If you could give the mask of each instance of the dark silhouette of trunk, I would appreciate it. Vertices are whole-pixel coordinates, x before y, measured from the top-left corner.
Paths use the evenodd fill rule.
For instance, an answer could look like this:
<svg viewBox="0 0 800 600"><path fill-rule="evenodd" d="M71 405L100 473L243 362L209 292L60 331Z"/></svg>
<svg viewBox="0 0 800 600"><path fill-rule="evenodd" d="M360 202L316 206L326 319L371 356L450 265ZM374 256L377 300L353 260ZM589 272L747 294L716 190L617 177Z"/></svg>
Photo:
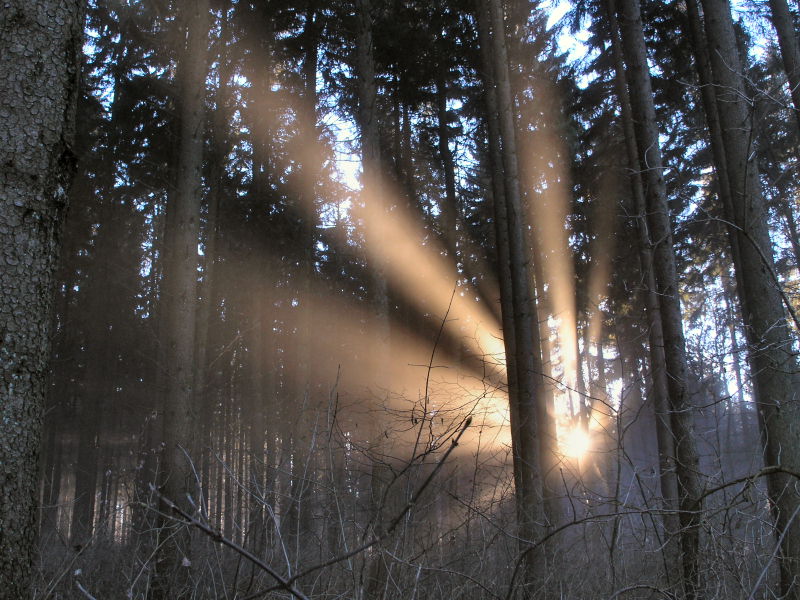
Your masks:
<svg viewBox="0 0 800 600"><path fill-rule="evenodd" d="M686 0L689 35L695 56L695 63L700 85L701 97L710 139L718 193L723 216L733 214L733 206L726 154L713 80L713 75L708 45L706 41L697 0ZM739 242L734 224L726 219L726 228L736 280L737 289L740 290L740 302L744 301L742 276L739 268L740 260Z"/></svg>
<svg viewBox="0 0 800 600"><path fill-rule="evenodd" d="M75 492L70 531L70 542L76 550L84 547L92 540L94 527L96 494L102 418L105 407L104 401L110 396L109 376L107 360L109 349L108 338L110 333L107 322L107 313L102 307L94 306L88 309L97 318L88 331L87 352L89 353L78 413L78 421L80 428L78 439L78 456L75 468ZM95 305L104 297L98 289L89 292L91 296L90 302ZM102 275L107 269L101 268L94 272L93 277L99 277L96 281L106 283L108 274ZM97 249L102 248L106 244L98 244ZM95 260L105 261L101 256Z"/></svg>
<svg viewBox="0 0 800 600"><path fill-rule="evenodd" d="M488 19L485 6L480 0L476 0L477 6L484 88L484 99L486 106L487 133L490 176L489 180L493 213L499 289L500 293L501 317L504 345L506 355L505 366L508 391L512 441L514 478L516 489L522 489L521 470L521 458L519 454L519 420L515 395L518 390L513 314L510 262L510 246L504 184L502 174L502 156L500 146L500 132L497 111L497 99L491 58Z"/></svg>
<svg viewBox="0 0 800 600"><path fill-rule="evenodd" d="M75 163L73 152L75 106L78 95L78 57L82 47L82 2L44 1L34 3L6 2L0 28L0 199L0 278L0 435L0 593L5 598L30 598L30 577L35 548L42 415L49 354L54 275L59 255L59 238Z"/></svg>
<svg viewBox="0 0 800 600"><path fill-rule="evenodd" d="M358 110L357 117L361 143L362 177L362 200L363 204L378 203L370 209L376 217L368 224L365 235L368 248L376 249L383 241L380 237L380 229L386 225L381 222L385 217L380 196L381 158L377 106L377 86L373 48L373 8L370 0L357 0L356 5L356 72L358 79ZM389 292L383 259L373 253L369 264L371 274L370 287L372 306L371 338L378 355L375 364L381 365L381 372L376 375L375 383L379 389L389 389L392 383L387 379L390 371L388 364L390 339ZM361 594L365 598L380 597L387 581L388 571L382 545L376 545L376 555L369 558L363 568ZM384 483L385 469L376 461L372 466L371 483L370 517L372 524L380 526L383 508L380 501L384 494ZM383 438L380 415L372 417L369 436L373 449L379 453Z"/></svg>
<svg viewBox="0 0 800 600"><path fill-rule="evenodd" d="M615 64L615 85L621 109L627 157L627 161L631 168L630 180L639 237L638 248L648 334L649 360L650 364L649 375L652 386L650 394L654 406L656 422L656 432L659 460L659 479L664 510L663 524L668 542L665 549L666 563L665 575L668 581L672 581L680 560L676 534L680 526L677 514L678 502L678 490L675 469L675 449L669 419L669 398L660 305L653 271L652 244L650 231L646 219L647 209L641 172L638 167L639 158L629 93L625 79L625 68L614 3L607 3L607 13L611 27L612 42Z"/></svg>
<svg viewBox="0 0 800 600"><path fill-rule="evenodd" d="M671 226L657 124L639 4L639 0L619 0L622 44L633 120L639 154L637 164L643 172L648 225L653 241L652 262L660 308L667 384L670 409L670 426L674 441L680 512L683 580L686 597L690 599L697 597L699 582L699 500L701 489L699 477L699 463L694 441L692 404L688 388L688 371Z"/></svg>
<svg viewBox="0 0 800 600"><path fill-rule="evenodd" d="M267 493L266 482L266 463L269 458L266 454L266 441L268 425L266 415L270 413L269 407L272 403L269 394L270 366L268 347L269 336L266 331L271 331L271 319L264 307L263 298L268 297L268 291L262 282L263 277L257 275L255 279L259 283L253 291L252 303L249 307L250 320L249 324L247 377L250 385L247 391L250 400L249 415L248 447L251 457L248 479L255 488L255 492L249 499L248 524L249 542L256 553L263 552L266 532L267 518L265 503ZM269 272L263 265L266 261L260 260L259 272Z"/></svg>
<svg viewBox="0 0 800 600"><path fill-rule="evenodd" d="M548 315L553 314L548 296L545 291L545 279L543 271L542 245L538 235L532 235L533 260L535 299L534 299L537 333L539 335L541 360L537 371L541 374L541 387L537 404L537 421L540 432L540 450L543 491L547 521L550 527L558 527L561 517L560 500L558 490L563 487L562 480L561 464L562 457L559 453L555 413L555 378L553 378L551 358L552 352L548 319ZM579 368L577 373L578 381L582 383L582 376ZM580 357L576 347L576 357L580 366ZM586 396L582 393L578 393L581 400Z"/></svg>
<svg viewBox="0 0 800 600"><path fill-rule="evenodd" d="M372 37L372 8L370 0L357 0L357 63L356 68L358 79L358 123L361 141L362 175L362 195L367 203L374 201L380 190L381 160L377 107L377 88ZM389 296L384 264L379 260L373 260L370 268L372 275L371 286L374 316L374 336L382 354L388 349L389 339ZM367 244L376 245L383 241L377 238L377 231L368 231L366 231ZM376 364L384 364L382 360Z"/></svg>
<svg viewBox="0 0 800 600"><path fill-rule="evenodd" d="M505 37L505 26L502 5L496 0L482 0L478 5L478 20L483 31L481 35L486 74L487 102L488 113L496 113L499 150L492 165L496 191L502 186L504 211L497 206L499 198L495 196L496 227L498 231L498 250L508 239L508 267L500 264L500 278L509 277L509 283L501 283L501 293L511 294L510 300L501 300L504 309L512 308L512 320L503 317L505 335L511 328L511 336L505 338L507 363L513 358L513 378L509 378L509 395L513 450L515 465L518 526L524 554L524 571L523 594L532 596L538 594L545 588L549 576L544 544L535 549L528 544L539 542L548 524L544 507L539 422L542 416L541 391L543 387L538 320L530 291L531 280L527 268L528 258L520 196L519 173L516 151L515 113L511 91Z"/></svg>
<svg viewBox="0 0 800 600"><path fill-rule="evenodd" d="M739 253L737 269L741 274L741 300L755 394L762 417L766 464L800 473L800 446L797 442L797 430L800 417L797 394L799 389L797 361L792 351L792 336L789 331L774 266L767 210L762 194L752 141L753 123L746 97L729 3L725 0L703 0L706 37L709 48L731 194L732 210L726 217L734 224ZM768 485L781 546L781 588L785 598L800 598L800 521L796 517L798 497L794 477L779 473L769 476Z"/></svg>
<svg viewBox="0 0 800 600"><path fill-rule="evenodd" d="M213 345L219 329L219 296L221 285L218 265L222 251L221 242L223 221L220 208L226 196L225 190L227 183L226 158L230 151L231 106L230 87L234 65L229 56L230 36L230 26L225 18L220 23L220 35L218 43L219 77L218 85L215 91L213 112L208 116L210 141L208 185L209 189L206 199L206 212L202 269L202 279L199 286L196 328L196 344L194 364L193 385L195 401L201 416L198 434L200 442L199 455L203 509L208 511L210 503L212 458L214 415L214 396L210 389L212 380L209 350Z"/></svg>
<svg viewBox="0 0 800 600"><path fill-rule="evenodd" d="M191 462L196 456L196 409L193 389L198 267L197 247L200 229L201 177L205 115L205 89L210 8L207 0L200 0L183 6L186 42L183 47L176 77L178 113L180 120L176 177L167 208L167 230L165 234L163 288L166 379L162 423L163 446L160 487L162 494L188 513L195 512L188 497L198 498L198 487ZM161 524L161 539L156 570L155 593L159 598L184 598L192 592L188 588L191 559L189 530L166 519ZM170 509L163 505L162 512L169 515Z"/></svg>

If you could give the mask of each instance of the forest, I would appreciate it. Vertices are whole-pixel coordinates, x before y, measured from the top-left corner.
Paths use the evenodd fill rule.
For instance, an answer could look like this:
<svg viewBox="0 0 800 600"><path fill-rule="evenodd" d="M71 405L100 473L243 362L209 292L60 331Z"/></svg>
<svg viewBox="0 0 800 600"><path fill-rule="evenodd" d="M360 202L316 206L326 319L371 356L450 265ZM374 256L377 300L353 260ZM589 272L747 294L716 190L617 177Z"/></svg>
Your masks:
<svg viewBox="0 0 800 600"><path fill-rule="evenodd" d="M787 0L205 0L8 0L0 12L0 599L406 599L676 599L800 599L800 177L800 6Z"/></svg>

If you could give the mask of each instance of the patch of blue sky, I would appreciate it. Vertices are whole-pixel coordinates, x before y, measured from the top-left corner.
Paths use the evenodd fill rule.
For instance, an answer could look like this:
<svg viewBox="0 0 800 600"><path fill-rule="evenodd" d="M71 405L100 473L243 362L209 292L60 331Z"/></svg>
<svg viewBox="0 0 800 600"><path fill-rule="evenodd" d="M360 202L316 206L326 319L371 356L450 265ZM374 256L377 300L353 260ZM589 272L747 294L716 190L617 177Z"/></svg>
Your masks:
<svg viewBox="0 0 800 600"><path fill-rule="evenodd" d="M587 61L594 53L586 43L590 36L588 19L583 19L576 32L565 20L574 6L570 0L548 0L540 4L540 10L549 10L547 25L548 30L555 28L559 30L556 40L559 52L566 54L568 63L573 64ZM584 88L597 78L593 72L586 71L581 76L577 83L579 87Z"/></svg>
<svg viewBox="0 0 800 600"><path fill-rule="evenodd" d="M757 60L763 59L768 47L775 44L776 35L770 20L769 9L766 2L752 2L752 0L732 0L733 14L734 21L739 20L751 36L752 45L749 49L752 57Z"/></svg>

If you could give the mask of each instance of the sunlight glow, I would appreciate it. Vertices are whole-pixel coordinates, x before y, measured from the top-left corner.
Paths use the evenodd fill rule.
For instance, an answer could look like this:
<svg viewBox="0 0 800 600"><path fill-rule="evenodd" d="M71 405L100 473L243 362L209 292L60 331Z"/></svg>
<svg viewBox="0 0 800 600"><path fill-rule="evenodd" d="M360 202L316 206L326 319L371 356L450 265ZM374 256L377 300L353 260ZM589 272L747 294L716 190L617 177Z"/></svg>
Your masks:
<svg viewBox="0 0 800 600"><path fill-rule="evenodd" d="M591 442L589 434L583 427L576 426L568 429L559 439L559 444L561 451L566 457L574 459L582 459L591 447Z"/></svg>

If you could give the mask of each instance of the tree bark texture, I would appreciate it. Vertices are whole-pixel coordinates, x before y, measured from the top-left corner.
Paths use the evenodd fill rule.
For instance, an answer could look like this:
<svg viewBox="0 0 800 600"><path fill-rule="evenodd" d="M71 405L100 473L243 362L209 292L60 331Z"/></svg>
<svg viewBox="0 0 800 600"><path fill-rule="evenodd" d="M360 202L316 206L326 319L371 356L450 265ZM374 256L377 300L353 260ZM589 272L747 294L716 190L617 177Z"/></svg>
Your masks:
<svg viewBox="0 0 800 600"><path fill-rule="evenodd" d="M82 2L61 0L28 2L8 0L0 11L0 220L0 402L0 598L29 598L31 567L35 552L39 454L45 381L49 350L54 271L59 255L59 237L75 162L72 150L76 101L78 92L78 59L82 44Z"/></svg>
<svg viewBox="0 0 800 600"><path fill-rule="evenodd" d="M752 141L753 133L752 117L746 100L741 63L737 50L730 5L727 0L702 0L707 40L709 47L731 193L732 213L727 216L735 228L739 249L739 263L735 267L741 272L743 314L755 392L762 416L766 465L779 466L796 473L800 471L800 408L798 404L798 367L775 273L767 210L762 194ZM781 570L782 592L785 598L800 598L800 521L795 513L798 504L797 481L788 475L777 474L770 477L768 486L776 518L777 532L781 540Z"/></svg>
<svg viewBox="0 0 800 600"><path fill-rule="evenodd" d="M658 128L641 19L639 0L619 0L623 48L632 112L639 151L639 163L643 172L647 210L647 219L652 241L653 270L659 300L664 344L664 355L670 407L670 424L675 445L676 472L678 483L684 589L686 598L696 598L699 582L699 511L698 500L700 495L699 462L694 440L692 405L687 383L688 371L678 286L678 280Z"/></svg>

